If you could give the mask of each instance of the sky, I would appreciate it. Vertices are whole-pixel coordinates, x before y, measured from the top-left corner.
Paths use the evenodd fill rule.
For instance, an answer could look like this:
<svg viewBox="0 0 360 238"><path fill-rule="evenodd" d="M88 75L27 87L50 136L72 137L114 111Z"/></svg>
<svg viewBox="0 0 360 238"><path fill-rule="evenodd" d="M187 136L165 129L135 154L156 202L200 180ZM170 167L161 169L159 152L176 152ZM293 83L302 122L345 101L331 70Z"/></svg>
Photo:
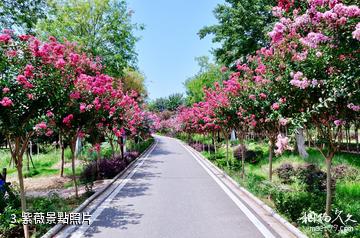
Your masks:
<svg viewBox="0 0 360 238"><path fill-rule="evenodd" d="M128 0L128 5L130 9L134 11L133 18L133 22L140 23L145 25L145 30L137 33L141 38L137 44L138 60L139 69L146 76L146 84L149 94L150 99L167 96L173 93L184 93L185 89L183 85L184 81L198 72L199 68L195 60L195 57L207 55L212 58L210 51L216 45L211 42L211 35L201 41L197 33L203 26L215 24L216 20L213 14L213 10L217 4L223 2L220 0Z"/></svg>

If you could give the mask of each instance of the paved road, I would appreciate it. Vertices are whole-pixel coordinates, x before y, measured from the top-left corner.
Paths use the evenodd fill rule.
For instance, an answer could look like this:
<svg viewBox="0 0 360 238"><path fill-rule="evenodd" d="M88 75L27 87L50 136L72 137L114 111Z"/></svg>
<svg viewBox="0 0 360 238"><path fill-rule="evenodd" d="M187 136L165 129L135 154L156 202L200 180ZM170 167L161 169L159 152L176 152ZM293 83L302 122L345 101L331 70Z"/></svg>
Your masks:
<svg viewBox="0 0 360 238"><path fill-rule="evenodd" d="M86 237L119 238L123 237L130 238L236 238L244 237L249 238L265 237L264 235L224 191L184 147L176 140L164 137L157 137L158 143L146 159L142 160L133 175L116 195L109 201L105 208L97 211L98 215L90 227L80 229L76 236Z"/></svg>

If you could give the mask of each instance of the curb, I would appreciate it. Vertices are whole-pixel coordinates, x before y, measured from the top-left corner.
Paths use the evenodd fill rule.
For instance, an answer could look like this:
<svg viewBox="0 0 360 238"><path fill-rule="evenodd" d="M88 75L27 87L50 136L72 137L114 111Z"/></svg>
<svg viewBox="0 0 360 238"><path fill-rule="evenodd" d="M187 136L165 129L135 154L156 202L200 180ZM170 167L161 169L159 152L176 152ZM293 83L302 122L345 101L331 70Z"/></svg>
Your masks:
<svg viewBox="0 0 360 238"><path fill-rule="evenodd" d="M249 197L257 204L265 210L280 223L284 226L292 233L297 237L302 238L307 238L307 236L285 219L281 216L274 210L267 205L262 201L250 192L244 188L242 187L232 178L225 172L219 168L214 164L206 158L199 152L195 150L190 146L186 143L178 139L175 139L186 146L202 159L208 165L212 167L220 173L224 175L224 177L243 192Z"/></svg>
<svg viewBox="0 0 360 238"><path fill-rule="evenodd" d="M74 213L78 213L84 210L88 205L102 194L120 177L128 171L128 169L132 167L134 163L144 156L156 143L156 139L154 137L154 142L144 151L134 160L122 171L118 174L107 184L101 189L87 199L79 206L74 210L73 211ZM42 236L40 237L43 238L51 238L53 237L63 229L68 224L58 224L53 227L46 233Z"/></svg>

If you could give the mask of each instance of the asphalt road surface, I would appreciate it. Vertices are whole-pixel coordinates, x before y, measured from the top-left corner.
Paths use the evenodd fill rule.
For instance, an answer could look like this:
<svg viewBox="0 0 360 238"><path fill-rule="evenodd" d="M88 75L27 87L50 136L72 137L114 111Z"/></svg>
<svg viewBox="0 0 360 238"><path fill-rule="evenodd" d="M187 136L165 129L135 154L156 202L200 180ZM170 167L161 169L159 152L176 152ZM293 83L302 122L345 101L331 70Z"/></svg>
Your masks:
<svg viewBox="0 0 360 238"><path fill-rule="evenodd" d="M259 218L261 225L256 225L231 198L194 158L188 150L176 140L165 137L157 137L157 144L146 158L139 160L138 165L131 177L124 181L123 186L104 202L103 206L97 209L92 216L94 220L90 226L81 226L72 237L133 238L240 238L275 237L268 228L261 227L263 223Z"/></svg>

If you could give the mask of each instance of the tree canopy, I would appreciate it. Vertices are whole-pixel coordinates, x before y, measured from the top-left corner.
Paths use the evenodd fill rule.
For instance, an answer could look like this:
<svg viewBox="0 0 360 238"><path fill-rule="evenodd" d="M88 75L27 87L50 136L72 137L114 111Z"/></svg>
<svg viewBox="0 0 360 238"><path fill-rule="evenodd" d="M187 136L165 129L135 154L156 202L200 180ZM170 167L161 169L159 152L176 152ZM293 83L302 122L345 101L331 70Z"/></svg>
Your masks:
<svg viewBox="0 0 360 238"><path fill-rule="evenodd" d="M214 10L214 14L218 22L217 24L203 27L198 34L202 39L208 35L213 35L212 41L215 43L220 43L220 47L213 50L214 55L219 62L226 65L230 65L240 58L248 55L261 47L266 45L267 33L275 19L270 11L277 1L273 0L226 0L225 3L219 4L217 6Z"/></svg>
<svg viewBox="0 0 360 238"><path fill-rule="evenodd" d="M123 76L123 69L130 66L136 69L137 55L135 48L135 44L138 40L134 33L134 30L143 29L143 25L134 24L131 20L132 11L128 9L127 4L125 0L67 0L63 1L50 1L49 17L40 21L37 26L37 32L41 38L46 38L49 34L61 41L65 38L70 41L75 41L87 51L94 55L100 55L104 65L106 65L104 72L114 77L118 77Z"/></svg>
<svg viewBox="0 0 360 238"><path fill-rule="evenodd" d="M187 95L186 102L188 105L192 105L194 103L202 101L204 98L204 93L203 88L209 88L213 86L214 82L221 80L222 76L220 67L215 64L209 62L209 59L206 55L201 57L197 57L196 60L200 68L199 72L194 76L189 78L185 81L186 93Z"/></svg>

